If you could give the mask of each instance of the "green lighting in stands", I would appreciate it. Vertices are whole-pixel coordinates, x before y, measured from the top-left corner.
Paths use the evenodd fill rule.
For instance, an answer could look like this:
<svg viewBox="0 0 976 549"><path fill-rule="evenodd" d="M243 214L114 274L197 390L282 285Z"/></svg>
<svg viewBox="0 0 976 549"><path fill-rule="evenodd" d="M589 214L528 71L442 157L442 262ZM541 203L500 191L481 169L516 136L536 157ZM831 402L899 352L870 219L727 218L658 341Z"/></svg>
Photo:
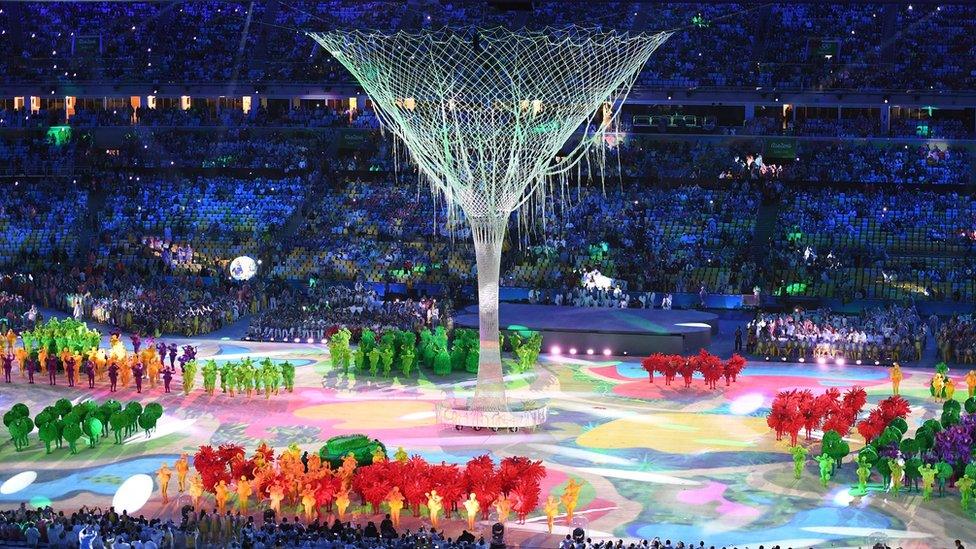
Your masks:
<svg viewBox="0 0 976 549"><path fill-rule="evenodd" d="M800 232L791 232L787 234L787 240L790 242L796 242L802 239L804 233Z"/></svg>
<svg viewBox="0 0 976 549"><path fill-rule="evenodd" d="M797 283L792 283L786 286L786 291L788 295L797 295L801 294L805 292L808 286L806 283L799 282Z"/></svg>
<svg viewBox="0 0 976 549"><path fill-rule="evenodd" d="M71 138L72 130L70 126L52 126L47 130L46 138L56 146L62 146L68 142Z"/></svg>

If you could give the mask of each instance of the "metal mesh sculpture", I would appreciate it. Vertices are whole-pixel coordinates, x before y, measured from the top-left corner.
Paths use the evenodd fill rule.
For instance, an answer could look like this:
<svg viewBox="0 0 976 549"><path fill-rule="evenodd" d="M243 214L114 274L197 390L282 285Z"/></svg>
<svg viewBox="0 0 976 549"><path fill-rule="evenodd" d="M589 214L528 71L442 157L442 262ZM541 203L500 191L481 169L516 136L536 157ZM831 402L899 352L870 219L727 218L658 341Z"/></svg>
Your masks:
<svg viewBox="0 0 976 549"><path fill-rule="evenodd" d="M442 193L452 213L461 210L470 224L477 260L480 346L478 378L472 408L487 411L507 410L499 346L498 287L502 245L511 212L531 202L543 203L551 179L574 168L608 128L646 60L671 34L632 34L570 27L537 31L511 31L503 28L384 33L355 31L308 33L352 73L371 99L381 124L403 142L423 177ZM576 134L583 135L567 152L562 148Z"/></svg>

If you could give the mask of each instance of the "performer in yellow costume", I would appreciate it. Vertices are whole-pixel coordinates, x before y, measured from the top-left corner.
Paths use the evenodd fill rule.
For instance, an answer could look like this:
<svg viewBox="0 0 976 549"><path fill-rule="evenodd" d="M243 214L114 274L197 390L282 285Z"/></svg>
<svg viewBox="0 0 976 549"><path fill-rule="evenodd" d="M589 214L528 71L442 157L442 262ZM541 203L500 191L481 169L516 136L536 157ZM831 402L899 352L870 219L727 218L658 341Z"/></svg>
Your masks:
<svg viewBox="0 0 976 549"><path fill-rule="evenodd" d="M157 472L157 478L162 498L164 504L168 503L168 484L172 475L172 473L167 464L164 462Z"/></svg>
<svg viewBox="0 0 976 549"><path fill-rule="evenodd" d="M469 530L474 530L474 525L477 518L477 515L480 510L480 505L474 493L470 493L468 499L463 502L466 511L467 519L467 525Z"/></svg>
<svg viewBox="0 0 976 549"><path fill-rule="evenodd" d="M400 514L404 504L404 497L397 486L395 485L387 497L387 502L389 506L391 518L394 528L399 528L400 520Z"/></svg>
<svg viewBox="0 0 976 549"><path fill-rule="evenodd" d="M573 513L578 502L580 490L582 488L582 484L577 482L574 478L570 478L566 487L560 499L567 513L566 518L566 523L571 524L573 517Z"/></svg>
<svg viewBox="0 0 976 549"><path fill-rule="evenodd" d="M899 395L899 385L903 378L903 374L901 370L900 366L897 362L894 363L889 372L889 377L891 381L892 387L892 395Z"/></svg>

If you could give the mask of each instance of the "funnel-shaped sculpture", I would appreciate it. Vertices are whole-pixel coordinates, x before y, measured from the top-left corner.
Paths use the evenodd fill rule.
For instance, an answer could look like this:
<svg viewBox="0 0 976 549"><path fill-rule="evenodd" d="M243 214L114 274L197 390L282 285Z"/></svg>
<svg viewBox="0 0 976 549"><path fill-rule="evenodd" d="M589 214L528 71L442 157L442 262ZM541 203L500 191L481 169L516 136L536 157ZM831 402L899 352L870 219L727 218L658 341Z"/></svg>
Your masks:
<svg viewBox="0 0 976 549"><path fill-rule="evenodd" d="M499 346L498 285L502 245L511 212L533 199L543 199L550 178L575 166L592 144L600 142L586 127L596 115L600 134L614 116L646 60L670 34L631 34L570 27L557 29L511 31L503 28L384 33L355 31L335 31L309 34L351 72L371 99L380 123L402 141L423 176L442 192L452 211L462 210L471 226L477 262L480 333L479 372L472 408L485 411L507 410ZM567 151L561 149L584 126L583 137Z"/></svg>

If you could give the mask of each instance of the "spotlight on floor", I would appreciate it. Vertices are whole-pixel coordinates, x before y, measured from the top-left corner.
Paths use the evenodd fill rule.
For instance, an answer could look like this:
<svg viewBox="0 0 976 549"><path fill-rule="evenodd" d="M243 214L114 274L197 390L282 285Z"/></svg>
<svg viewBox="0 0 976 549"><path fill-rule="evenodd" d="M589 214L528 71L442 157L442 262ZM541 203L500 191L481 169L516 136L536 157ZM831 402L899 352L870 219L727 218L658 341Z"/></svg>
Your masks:
<svg viewBox="0 0 976 549"><path fill-rule="evenodd" d="M787 357L783 356L785 357L781 357L782 362L786 362L787 361Z"/></svg>
<svg viewBox="0 0 976 549"><path fill-rule="evenodd" d="M312 344L314 341L314 339L310 337L308 338L307 339L307 344Z"/></svg>
<svg viewBox="0 0 976 549"><path fill-rule="evenodd" d="M805 358L804 357L800 357L799 360L800 363L804 363L805 362Z"/></svg>
<svg viewBox="0 0 976 549"><path fill-rule="evenodd" d="M300 339L298 338L294 338L293 341L295 343L299 343L300 341Z"/></svg>
<svg viewBox="0 0 976 549"><path fill-rule="evenodd" d="M612 353L610 349L608 348L603 350L603 355L607 357L611 356Z"/></svg>
<svg viewBox="0 0 976 549"><path fill-rule="evenodd" d="M844 358L842 357L838 357L835 361L836 364L842 366L846 364L846 362Z"/></svg>
<svg viewBox="0 0 976 549"><path fill-rule="evenodd" d="M863 362L859 359L855 361L856 365L861 365L862 363Z"/></svg>
<svg viewBox="0 0 976 549"><path fill-rule="evenodd" d="M322 338L320 341L321 344L325 344L327 343L327 339L326 338Z"/></svg>
<svg viewBox="0 0 976 549"><path fill-rule="evenodd" d="M586 351L587 356L588 355L592 355L594 354L594 350L592 348L588 348Z"/></svg>
<svg viewBox="0 0 976 549"><path fill-rule="evenodd" d="M551 355L555 355L557 356L561 354L561 348L558 346L552 346L550 349L550 353Z"/></svg>
<svg viewBox="0 0 976 549"><path fill-rule="evenodd" d="M765 361L769 361L770 359L769 355L768 357L767 355L765 358Z"/></svg>
<svg viewBox="0 0 976 549"><path fill-rule="evenodd" d="M880 361L876 360L875 363L875 365L880 365Z"/></svg>
<svg viewBox="0 0 976 549"><path fill-rule="evenodd" d="M577 349L574 347L573 347L569 349L569 354L572 355L576 355L577 353Z"/></svg>
<svg viewBox="0 0 976 549"><path fill-rule="evenodd" d="M817 363L820 365L825 365L826 363L826 359L822 357L820 357L817 359Z"/></svg>

